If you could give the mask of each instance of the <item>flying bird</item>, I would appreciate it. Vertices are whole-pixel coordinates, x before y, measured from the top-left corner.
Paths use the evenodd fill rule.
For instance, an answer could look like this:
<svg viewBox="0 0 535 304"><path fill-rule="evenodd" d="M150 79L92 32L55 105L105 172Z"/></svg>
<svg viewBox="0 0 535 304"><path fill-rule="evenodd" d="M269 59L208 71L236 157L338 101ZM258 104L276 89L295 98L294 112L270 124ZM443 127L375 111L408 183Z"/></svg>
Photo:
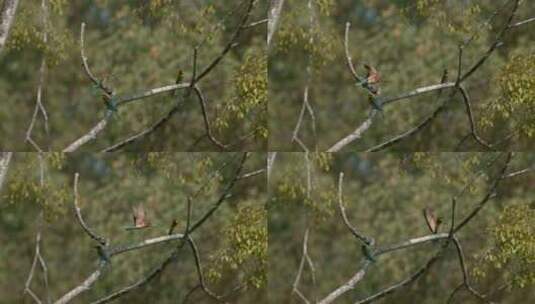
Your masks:
<svg viewBox="0 0 535 304"><path fill-rule="evenodd" d="M367 74L366 75L366 79L365 79L363 84L365 84L369 86L378 84L380 81L381 80L380 75L377 70L377 69L370 65L366 64L363 65L366 70ZM375 92L371 92L375 94L377 93Z"/></svg>
<svg viewBox="0 0 535 304"><path fill-rule="evenodd" d="M150 223L148 219L146 217L146 213L144 208L142 204L138 204L140 205L135 206L132 208L133 218L133 222L134 226L133 227L129 227L126 229L141 229L145 228L150 227Z"/></svg>
<svg viewBox="0 0 535 304"><path fill-rule="evenodd" d="M423 214L426 221L426 223L431 233L436 234L438 231L439 226L442 222L442 219L439 217L437 218L432 209L428 207L427 207L423 209Z"/></svg>

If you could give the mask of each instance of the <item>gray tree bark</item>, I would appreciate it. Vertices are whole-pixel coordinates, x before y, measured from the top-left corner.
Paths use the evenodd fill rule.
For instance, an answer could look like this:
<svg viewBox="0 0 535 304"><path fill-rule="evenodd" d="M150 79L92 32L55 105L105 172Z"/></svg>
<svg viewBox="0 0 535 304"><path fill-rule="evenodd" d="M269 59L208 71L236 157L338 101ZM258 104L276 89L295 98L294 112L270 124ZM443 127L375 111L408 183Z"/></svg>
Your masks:
<svg viewBox="0 0 535 304"><path fill-rule="evenodd" d="M10 29L12 25L15 18L16 11L20 0L4 0L1 8L0 9L0 54L4 47L6 41L8 37Z"/></svg>
<svg viewBox="0 0 535 304"><path fill-rule="evenodd" d="M275 32L279 24L281 11L284 3L284 0L271 0L269 11L268 22L268 30L267 41L268 49L271 47L272 39Z"/></svg>
<svg viewBox="0 0 535 304"><path fill-rule="evenodd" d="M0 191L1 191L5 178L6 177L9 165L12 155L13 152L0 152Z"/></svg>

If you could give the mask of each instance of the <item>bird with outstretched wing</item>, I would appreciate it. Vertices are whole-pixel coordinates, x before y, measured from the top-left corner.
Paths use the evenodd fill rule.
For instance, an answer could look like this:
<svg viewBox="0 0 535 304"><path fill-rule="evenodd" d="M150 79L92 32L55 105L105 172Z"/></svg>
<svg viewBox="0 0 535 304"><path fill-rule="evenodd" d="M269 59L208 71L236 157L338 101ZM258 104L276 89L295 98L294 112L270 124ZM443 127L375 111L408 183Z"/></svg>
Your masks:
<svg viewBox="0 0 535 304"><path fill-rule="evenodd" d="M150 222L147 218L145 210L142 204L138 204L138 205L133 207L132 210L133 226L126 227L125 229L128 230L133 230L142 229L150 227Z"/></svg>
<svg viewBox="0 0 535 304"><path fill-rule="evenodd" d="M423 209L423 214L427 225L432 234L436 234L438 231L439 226L443 220L439 217L437 218L432 209L428 207L427 207Z"/></svg>

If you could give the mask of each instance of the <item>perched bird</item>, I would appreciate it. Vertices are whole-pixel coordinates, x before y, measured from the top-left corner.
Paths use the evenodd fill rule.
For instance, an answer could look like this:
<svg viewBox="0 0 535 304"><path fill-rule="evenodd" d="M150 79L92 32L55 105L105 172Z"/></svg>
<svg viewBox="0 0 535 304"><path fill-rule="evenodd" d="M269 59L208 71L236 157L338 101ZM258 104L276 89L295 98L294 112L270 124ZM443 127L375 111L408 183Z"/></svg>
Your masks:
<svg viewBox="0 0 535 304"><path fill-rule="evenodd" d="M178 223L176 219L173 219L168 231L168 235L174 234L173 233L173 232Z"/></svg>
<svg viewBox="0 0 535 304"><path fill-rule="evenodd" d="M368 100L371 106L375 109L379 111L383 111L381 106L376 99L379 94L380 96L380 90L379 83L381 79L379 74L377 70L373 66L366 64L363 65L366 70L366 74L365 79L361 81L358 85L362 86L367 89L369 93Z"/></svg>
<svg viewBox="0 0 535 304"><path fill-rule="evenodd" d="M175 84L178 84L182 82L183 80L183 74L184 74L182 70L180 68L177 73L177 75L176 79ZM176 95L177 90L175 90L171 92L170 96L172 97Z"/></svg>
<svg viewBox="0 0 535 304"><path fill-rule="evenodd" d="M111 257L107 249L104 245L98 244L100 245L93 246L96 248L98 256L99 256L100 263L102 263L105 265L110 265L111 263Z"/></svg>
<svg viewBox="0 0 535 304"><path fill-rule="evenodd" d="M146 214L143 205L140 204L136 206L132 207L133 215L134 228L138 229L145 228L150 226L150 222L146 218Z"/></svg>
<svg viewBox="0 0 535 304"><path fill-rule="evenodd" d="M438 229L440 224L442 223L442 219L439 217L437 218L432 209L428 207L427 207L423 209L423 214L426 221L426 223L430 231L434 234L438 233Z"/></svg>
<svg viewBox="0 0 535 304"><path fill-rule="evenodd" d="M376 262L376 259L373 252L372 245L364 244L362 244L361 247L362 254L370 261L372 262Z"/></svg>
<svg viewBox="0 0 535 304"><path fill-rule="evenodd" d="M446 69L444 69L441 79L441 82L439 83L443 84L447 82L448 80L448 70ZM438 90L437 98L440 97L443 91L441 88L440 90Z"/></svg>
<svg viewBox="0 0 535 304"><path fill-rule="evenodd" d="M102 99L106 107L111 113L115 113L118 112L117 103L117 102L113 95L110 96L106 94L102 94Z"/></svg>
<svg viewBox="0 0 535 304"><path fill-rule="evenodd" d="M368 100L370 104L374 109L382 112L383 110L382 106L377 102L375 95L370 94L368 97Z"/></svg>

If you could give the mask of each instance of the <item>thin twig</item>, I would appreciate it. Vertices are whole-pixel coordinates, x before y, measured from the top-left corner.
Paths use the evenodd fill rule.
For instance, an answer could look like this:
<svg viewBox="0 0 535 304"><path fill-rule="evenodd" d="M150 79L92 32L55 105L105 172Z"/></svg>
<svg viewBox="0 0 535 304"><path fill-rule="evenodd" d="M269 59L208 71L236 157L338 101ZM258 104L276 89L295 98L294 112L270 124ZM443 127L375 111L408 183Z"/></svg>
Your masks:
<svg viewBox="0 0 535 304"><path fill-rule="evenodd" d="M254 22L252 22L242 27L245 29L251 28L259 25L266 24L268 21L267 17L266 19L264 19Z"/></svg>
<svg viewBox="0 0 535 304"><path fill-rule="evenodd" d="M227 54L234 46L240 35L244 25L246 24L250 16L251 11L253 7L255 0L249 0L249 4L240 22L228 43L218 56L203 70L195 80L195 83L199 82L203 78L210 73L211 70L216 67L219 63Z"/></svg>
<svg viewBox="0 0 535 304"><path fill-rule="evenodd" d="M507 155L506 160L499 173L495 178L491 186L484 197L468 215L454 228L454 233L458 232L463 226L470 222L472 218L476 216L477 214L485 205L493 195L501 180L503 180L505 172L507 169L509 164L512 157L512 153L510 151Z"/></svg>
<svg viewBox="0 0 535 304"><path fill-rule="evenodd" d="M470 128L472 137L476 140L476 142L488 150L494 150L492 146L491 146L478 135L477 132L475 125L473 114L471 108L470 99L466 90L462 85L459 85L458 88L461 93L462 99L465 105L467 116L469 120Z"/></svg>
<svg viewBox="0 0 535 304"><path fill-rule="evenodd" d="M173 115L177 113L182 103L179 100L173 107L170 111L163 116L155 123L151 126L142 131L122 140L115 144L102 150L101 152L111 152L119 150L129 145L154 132L163 126L167 122L171 119Z"/></svg>
<svg viewBox="0 0 535 304"><path fill-rule="evenodd" d="M468 273L462 248L459 240L455 237L452 238L452 239L456 249L459 261L459 262L463 277L463 284L460 286L463 286L473 295L481 301L486 303L487 301L484 296L473 288L469 280ZM457 292L458 288L456 288L452 293L449 298L452 299L454 294Z"/></svg>
<svg viewBox="0 0 535 304"><path fill-rule="evenodd" d="M268 183L270 180L271 174L273 167L275 161L277 156L277 152L268 152L267 159L267 175Z"/></svg>
<svg viewBox="0 0 535 304"><path fill-rule="evenodd" d="M506 23L497 36L495 40L484 55L460 78L459 83L465 80L473 74L474 72L478 70L481 65L483 65L490 56L498 47L502 45L502 39L507 30L511 27L511 23L514 17L518 7L519 0L515 0L513 6L512 10Z"/></svg>
<svg viewBox="0 0 535 304"><path fill-rule="evenodd" d="M234 176L223 192L219 198L215 203L212 208L211 208L198 220L191 226L189 233L191 233L202 225L220 206L227 198L239 177L242 170L245 162L248 156L247 152L243 153L239 164L235 172Z"/></svg>
<svg viewBox="0 0 535 304"><path fill-rule="evenodd" d="M516 23L509 26L509 28L513 28L518 27L531 22L535 21L535 17L531 18L530 18Z"/></svg>
<svg viewBox="0 0 535 304"><path fill-rule="evenodd" d="M202 269L202 264L201 264L199 252L192 237L189 234L187 237L187 241L189 244L193 253L199 281L201 288L206 294L215 300L219 302L221 302L223 298L219 296L210 290L207 286L204 277Z"/></svg>
<svg viewBox="0 0 535 304"><path fill-rule="evenodd" d="M107 242L105 238L96 234L85 222L81 214L81 211L79 205L78 182L79 178L79 174L75 172L74 181L74 208L76 216L76 218L78 222L83 229L92 239L96 241L103 246L107 246Z"/></svg>
<svg viewBox="0 0 535 304"><path fill-rule="evenodd" d="M309 304L310 302L303 293L299 290L299 286L304 268L307 253L308 249L308 240L310 228L308 226L307 228L304 235L302 249L302 253L301 258L296 276L292 285L292 293L294 293L306 303Z"/></svg>
<svg viewBox="0 0 535 304"><path fill-rule="evenodd" d="M205 127L206 134L211 142L215 145L222 150L226 150L227 149L227 145L223 144L214 137L210 124L207 112L207 107L205 99L203 94L198 85L194 85L193 88L198 100L200 104L202 114Z"/></svg>
<svg viewBox="0 0 535 304"><path fill-rule="evenodd" d="M373 241L362 233L360 232L350 223L346 214L344 205L343 200L343 181L344 173L340 171L338 182L338 203L340 211L340 213L344 222L346 226L354 237L364 244L369 245L374 242Z"/></svg>
<svg viewBox="0 0 535 304"><path fill-rule="evenodd" d="M344 43L347 67L349 68L350 72L357 83L361 83L363 80L357 73L353 63L352 58L349 51L348 41L349 31L351 24L350 22L346 22L345 32L344 39Z"/></svg>
<svg viewBox="0 0 535 304"><path fill-rule="evenodd" d="M26 140L40 153L43 149L32 139L32 134L37 117L38 113L41 113L44 121L45 134L49 136L48 114L42 100L43 90L45 84L46 74L46 57L43 53L41 60L41 64L39 72L39 82L38 86L36 102L34 112L28 128L26 132ZM41 5L42 16L43 36L42 41L45 46L48 42L48 9L47 0L42 0Z"/></svg>
<svg viewBox="0 0 535 304"><path fill-rule="evenodd" d="M239 179L239 180L248 178L263 174L266 170L267 169L260 169L247 173L243 174L237 178Z"/></svg>
<svg viewBox="0 0 535 304"><path fill-rule="evenodd" d="M280 22L282 9L284 4L284 0L271 0L270 2L270 6L268 14L269 14L268 18L267 35L267 45L268 49L271 48L272 42L272 40Z"/></svg>

